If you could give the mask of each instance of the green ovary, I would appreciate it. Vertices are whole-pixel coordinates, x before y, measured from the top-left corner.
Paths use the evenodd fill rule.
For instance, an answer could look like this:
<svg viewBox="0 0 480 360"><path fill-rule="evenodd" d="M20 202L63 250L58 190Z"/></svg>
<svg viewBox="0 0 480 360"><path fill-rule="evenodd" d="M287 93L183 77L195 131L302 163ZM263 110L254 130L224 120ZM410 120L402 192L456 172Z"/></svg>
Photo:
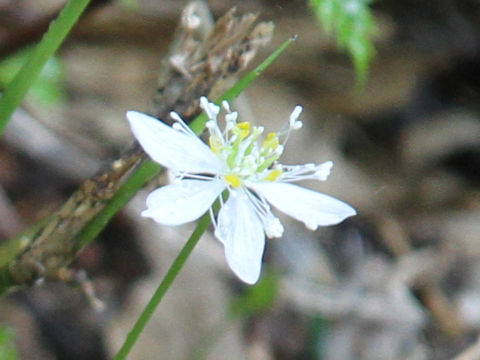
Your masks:
<svg viewBox="0 0 480 360"><path fill-rule="evenodd" d="M230 139L226 138L224 142L219 136L213 135L209 138L209 145L212 151L225 160L230 173L222 176L225 182L234 188L238 188L242 186L244 181L255 177L259 180L272 182L277 180L284 172L280 169L275 169L267 170L279 157L279 153L277 150L279 146L279 139L277 133L269 133L259 149L256 140L263 130L255 127L251 128L250 122L242 122L235 125L231 131L236 137ZM263 176L260 180L257 176ZM253 150L258 148L258 152ZM240 150L243 153L239 154Z"/></svg>

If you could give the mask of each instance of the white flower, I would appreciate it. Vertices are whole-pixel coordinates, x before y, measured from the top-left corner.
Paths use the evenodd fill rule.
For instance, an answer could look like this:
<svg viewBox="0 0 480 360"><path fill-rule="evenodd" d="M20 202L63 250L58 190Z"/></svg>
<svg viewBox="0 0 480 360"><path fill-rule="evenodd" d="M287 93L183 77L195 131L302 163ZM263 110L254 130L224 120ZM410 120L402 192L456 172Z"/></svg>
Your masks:
<svg viewBox="0 0 480 360"><path fill-rule="evenodd" d="M147 209L141 213L164 225L180 225L197 219L210 209L217 198L222 204L215 225L215 236L223 243L227 262L236 275L246 283L253 284L259 279L266 235L270 238L282 236L284 228L279 219L272 213L269 203L279 210L304 223L309 229L314 230L319 226L334 225L357 213L351 206L330 196L297 186L291 182L308 179L326 180L333 165L331 160L318 165L310 164L289 166L277 163L290 132L302 128L302 122L297 120L303 108L297 105L291 115L286 130L268 134L261 144L256 141L264 131L263 127L253 127L247 122L237 122L238 113L231 111L228 103L224 101L223 106L226 112L223 131L216 120L221 108L202 96L201 105L208 117L207 127L210 133L209 147L187 126L177 113L172 112L171 117L176 121L172 127L150 116L134 111L126 112L134 135L153 160L173 171L176 177L173 183L153 191L146 200ZM229 198L224 204L221 195L224 190L228 190ZM279 142L284 137L283 144Z"/></svg>

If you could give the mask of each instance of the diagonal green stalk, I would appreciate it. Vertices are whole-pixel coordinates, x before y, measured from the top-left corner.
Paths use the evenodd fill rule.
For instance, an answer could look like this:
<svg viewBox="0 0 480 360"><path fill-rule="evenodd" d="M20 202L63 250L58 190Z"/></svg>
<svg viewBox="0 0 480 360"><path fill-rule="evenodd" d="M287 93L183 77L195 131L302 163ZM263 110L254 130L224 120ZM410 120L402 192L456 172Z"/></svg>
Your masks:
<svg viewBox="0 0 480 360"><path fill-rule="evenodd" d="M206 213L200 220L196 228L176 258L165 276L140 316L127 337L123 345L113 360L122 360L126 358L138 338L171 285L180 271L199 240L210 224L210 218L209 213Z"/></svg>
<svg viewBox="0 0 480 360"><path fill-rule="evenodd" d="M210 214L206 213L200 220L196 228L170 268L149 302L127 336L126 340L113 360L125 360L143 330L178 274L201 237L210 224ZM232 101L256 79L285 49L296 38L291 38L285 42L273 53L251 72L246 75L221 97L217 102L224 100ZM207 119L205 114L200 114L190 125L191 129L198 134L203 131Z"/></svg>
<svg viewBox="0 0 480 360"><path fill-rule="evenodd" d="M296 36L294 36L285 41L282 45L271 54L260 64L254 69L248 73L237 82L215 102L220 103L224 100L231 102L235 99L261 75L263 71L267 69L273 62L292 42L296 40ZM205 113L201 113L190 125L191 129L198 134L202 132L208 119Z"/></svg>
<svg viewBox="0 0 480 360"><path fill-rule="evenodd" d="M11 82L7 85L0 100L0 137L14 111L19 106L30 87L37 79L42 69L50 57L55 53L79 18L91 0L70 0L60 13L56 20L51 23L50 27L32 53L29 58Z"/></svg>

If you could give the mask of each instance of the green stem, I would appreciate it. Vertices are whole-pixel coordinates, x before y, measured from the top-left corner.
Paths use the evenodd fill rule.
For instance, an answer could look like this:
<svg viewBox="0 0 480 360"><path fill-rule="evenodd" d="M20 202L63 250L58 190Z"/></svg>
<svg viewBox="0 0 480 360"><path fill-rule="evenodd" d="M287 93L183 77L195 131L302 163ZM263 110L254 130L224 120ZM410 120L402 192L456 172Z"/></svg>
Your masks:
<svg viewBox="0 0 480 360"><path fill-rule="evenodd" d="M16 237L6 241L2 242L0 246L0 268L6 267L15 257L18 254L30 243L30 239L41 229L47 224L51 217L52 216L48 216L39 221L38 221Z"/></svg>
<svg viewBox="0 0 480 360"><path fill-rule="evenodd" d="M38 77L42 69L48 60L56 51L88 5L91 0L70 0L60 13L56 20L51 24L49 29L26 62L15 77L6 88L0 100L0 137L14 111L19 106L28 90Z"/></svg>
<svg viewBox="0 0 480 360"><path fill-rule="evenodd" d="M131 350L146 325L165 294L183 266L199 240L210 224L210 214L206 213L201 219L188 241L175 260L162 281L154 294L130 332L121 348L113 360L124 360ZM221 97L217 102L224 100L232 101L235 98L244 90L274 61L295 38L291 38L283 43L280 47L251 72L246 75ZM193 131L198 134L202 132L207 120L206 115L202 112L190 125ZM89 241L91 236L87 236L84 240Z"/></svg>
<svg viewBox="0 0 480 360"><path fill-rule="evenodd" d="M15 283L10 274L8 270L8 268L1 268L0 271L0 297L4 295L8 290L14 286L15 286Z"/></svg>
<svg viewBox="0 0 480 360"><path fill-rule="evenodd" d="M178 274L201 237L210 224L210 216L207 212L200 220L196 228L175 260L142 313L127 337L123 345L113 360L122 360L126 358L146 325L152 316L154 312Z"/></svg>

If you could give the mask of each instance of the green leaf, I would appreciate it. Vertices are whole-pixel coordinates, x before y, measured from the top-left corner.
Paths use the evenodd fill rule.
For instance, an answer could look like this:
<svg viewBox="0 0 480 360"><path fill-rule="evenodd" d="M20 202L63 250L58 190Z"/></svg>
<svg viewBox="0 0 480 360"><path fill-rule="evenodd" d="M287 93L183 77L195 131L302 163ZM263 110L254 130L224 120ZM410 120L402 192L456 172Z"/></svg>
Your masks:
<svg viewBox="0 0 480 360"><path fill-rule="evenodd" d="M0 327L0 359L5 360L15 360L19 359L15 344L14 343L14 331L9 328L4 327Z"/></svg>
<svg viewBox="0 0 480 360"><path fill-rule="evenodd" d="M38 78L41 71L47 62L57 50L62 43L91 0L70 0L62 10L56 20L50 26L47 32L32 52L28 59L21 69L11 81L7 84L0 100L0 135L8 122L15 109L19 106L27 92Z"/></svg>
<svg viewBox="0 0 480 360"><path fill-rule="evenodd" d="M64 89L63 85L64 75L63 68L61 62L57 56L54 56L49 59L40 73L38 79L32 83L28 96L30 96L41 105L54 105L62 101L64 97ZM31 49L26 49L6 58L0 62L0 87L4 88L15 76L26 62L31 53Z"/></svg>
<svg viewBox="0 0 480 360"><path fill-rule="evenodd" d="M309 339L307 339L306 347L308 359L321 359L325 358L325 354L327 350L327 346L328 336L330 332L330 323L328 319L324 317L320 314L315 314L309 321Z"/></svg>
<svg viewBox="0 0 480 360"><path fill-rule="evenodd" d="M265 272L261 277L259 281L256 285L246 288L245 293L236 299L231 306L231 314L234 316L239 316L244 317L257 314L266 310L272 307L278 294L279 284L278 277L276 274Z"/></svg>
<svg viewBox="0 0 480 360"><path fill-rule="evenodd" d="M327 33L334 33L336 37L339 48L346 49L353 61L357 78L357 83L362 86L365 84L371 61L375 53L372 37L376 30L374 19L369 6L372 0L310 0L310 4L316 15L317 19Z"/></svg>

